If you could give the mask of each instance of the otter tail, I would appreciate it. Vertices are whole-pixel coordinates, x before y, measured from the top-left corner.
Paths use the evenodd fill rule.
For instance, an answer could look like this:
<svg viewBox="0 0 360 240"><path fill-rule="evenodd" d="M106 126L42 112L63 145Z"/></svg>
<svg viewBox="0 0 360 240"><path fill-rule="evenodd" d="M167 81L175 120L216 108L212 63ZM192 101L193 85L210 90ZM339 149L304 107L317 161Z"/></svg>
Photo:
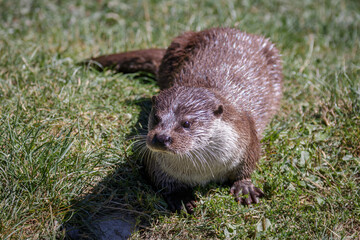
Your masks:
<svg viewBox="0 0 360 240"><path fill-rule="evenodd" d="M114 54L107 55L103 55L98 57L92 58L81 63L88 65L97 69L102 70L107 68L116 70L118 72L128 73L141 72L146 72L151 73L156 75L158 71L160 64L165 53L166 49L147 49L143 50L137 50L133 51Z"/></svg>

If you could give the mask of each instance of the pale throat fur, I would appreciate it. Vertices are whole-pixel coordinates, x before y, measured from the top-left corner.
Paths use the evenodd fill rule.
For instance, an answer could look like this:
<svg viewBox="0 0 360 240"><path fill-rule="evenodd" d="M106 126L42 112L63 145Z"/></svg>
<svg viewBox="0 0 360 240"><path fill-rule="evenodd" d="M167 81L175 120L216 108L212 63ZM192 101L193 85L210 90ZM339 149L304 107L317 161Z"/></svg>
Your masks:
<svg viewBox="0 0 360 240"><path fill-rule="evenodd" d="M158 166L169 175L179 180L192 186L199 185L197 184L203 185L211 181L223 182L229 178L228 173L235 169L243 160L245 146L241 146L242 142L231 123L226 123L220 119L216 119L213 123L211 127L206 129L206 135L211 137L209 138L201 139L196 142L193 142L191 148L184 152L175 154L170 152L154 150L152 150L151 158L158 163Z"/></svg>

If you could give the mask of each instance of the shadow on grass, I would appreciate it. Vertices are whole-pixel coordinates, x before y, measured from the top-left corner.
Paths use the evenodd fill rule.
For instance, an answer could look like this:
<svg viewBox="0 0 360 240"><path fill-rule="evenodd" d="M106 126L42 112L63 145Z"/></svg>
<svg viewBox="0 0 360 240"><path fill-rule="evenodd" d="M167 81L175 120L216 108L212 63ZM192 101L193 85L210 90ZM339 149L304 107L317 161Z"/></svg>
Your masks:
<svg viewBox="0 0 360 240"><path fill-rule="evenodd" d="M74 201L66 219L68 219L64 225L65 239L127 239L134 230L146 229L152 219L160 214L166 214L166 205L160 195L155 192L148 182L143 172L141 161L135 154L128 156L125 150L126 147L124 143L119 143L120 148L124 147L124 152L126 161L118 164L114 172L106 177L95 187L81 198ZM129 136L129 138L138 134L144 133L143 126L147 126L147 120L151 107L151 103L150 99L142 99L135 102L128 103L140 105L141 109L139 120ZM111 149L113 155L119 155L119 149Z"/></svg>

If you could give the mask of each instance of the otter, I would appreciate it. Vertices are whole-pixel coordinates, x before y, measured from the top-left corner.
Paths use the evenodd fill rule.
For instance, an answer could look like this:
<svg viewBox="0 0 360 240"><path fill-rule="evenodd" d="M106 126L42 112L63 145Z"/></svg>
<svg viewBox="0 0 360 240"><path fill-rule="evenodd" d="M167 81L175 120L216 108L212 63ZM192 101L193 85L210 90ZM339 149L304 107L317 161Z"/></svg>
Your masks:
<svg viewBox="0 0 360 240"><path fill-rule="evenodd" d="M189 213L193 213L196 204L193 192L194 186L207 184L212 181L231 184L230 193L235 196L236 201L246 205L257 203L264 193L251 182L251 176L260 157L260 141L265 127L279 108L282 92L282 67L279 52L269 40L261 36L250 34L231 28L214 28L197 32L187 32L175 38L167 49L147 49L102 56L90 59L101 68L112 68L125 73L141 71L154 73L161 90L157 96L152 97L152 107L148 123L148 133L139 142L145 169L154 186L161 191L171 211L180 211L184 208Z"/></svg>

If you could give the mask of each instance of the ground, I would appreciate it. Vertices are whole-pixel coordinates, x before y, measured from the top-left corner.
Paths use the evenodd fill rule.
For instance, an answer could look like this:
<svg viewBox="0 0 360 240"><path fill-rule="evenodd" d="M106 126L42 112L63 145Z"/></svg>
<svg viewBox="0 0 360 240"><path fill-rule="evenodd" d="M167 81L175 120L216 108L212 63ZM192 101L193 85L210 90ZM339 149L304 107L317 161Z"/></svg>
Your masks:
<svg viewBox="0 0 360 240"><path fill-rule="evenodd" d="M134 227L131 238L170 239L241 239L245 238L316 239L356 239L360 234L360 5L356 0L285 1L281 0L236 1L232 0L180 1L79 1L14 0L0 2L0 239L37 239L64 238L67 230L82 237L97 238L96 223L102 219L110 219L114 214ZM99 72L76 65L81 60L102 54L154 47L166 47L172 38L185 31L195 31L217 26L233 27L270 38L281 52L284 68L284 96L281 109L266 130L262 142L262 157L252 177L255 184L263 189L266 196L258 205L247 207L239 206L228 193L230 187L213 184L197 188L198 205L193 216L170 213L162 197L149 186L142 175L140 159L133 153L131 136L143 133L151 103L150 97L160 91L151 76L114 74L110 71Z"/></svg>

